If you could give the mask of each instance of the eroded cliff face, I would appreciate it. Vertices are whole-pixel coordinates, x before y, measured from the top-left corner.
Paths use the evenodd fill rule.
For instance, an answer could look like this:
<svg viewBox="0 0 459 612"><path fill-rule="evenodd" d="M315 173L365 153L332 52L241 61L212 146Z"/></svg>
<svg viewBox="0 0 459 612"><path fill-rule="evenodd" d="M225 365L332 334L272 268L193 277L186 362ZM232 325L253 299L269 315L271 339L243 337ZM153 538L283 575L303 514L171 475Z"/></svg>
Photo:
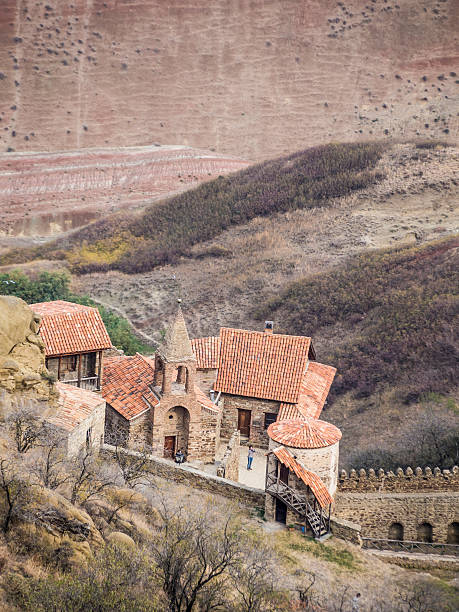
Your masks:
<svg viewBox="0 0 459 612"><path fill-rule="evenodd" d="M40 319L21 298L10 296L0 296L0 390L12 395L18 395L44 401L53 401L57 396L50 375L45 366L45 348L43 342L38 333Z"/></svg>
<svg viewBox="0 0 459 612"><path fill-rule="evenodd" d="M224 0L75 0L68 2L53 0L2 0L0 14L0 151L53 150L109 146L143 145L155 143L188 145L257 160L331 141L383 138L439 137L453 141L457 139L459 9L456 0L259 0L235 2Z"/></svg>

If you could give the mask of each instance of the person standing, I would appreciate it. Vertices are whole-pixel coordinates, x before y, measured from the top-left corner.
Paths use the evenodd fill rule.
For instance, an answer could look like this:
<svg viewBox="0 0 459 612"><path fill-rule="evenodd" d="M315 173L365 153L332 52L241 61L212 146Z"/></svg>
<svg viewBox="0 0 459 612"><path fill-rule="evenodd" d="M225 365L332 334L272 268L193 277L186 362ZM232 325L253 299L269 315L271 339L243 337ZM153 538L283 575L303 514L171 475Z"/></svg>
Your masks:
<svg viewBox="0 0 459 612"><path fill-rule="evenodd" d="M255 451L252 445L249 446L248 455L247 470L251 470L252 468L253 456L254 458Z"/></svg>
<svg viewBox="0 0 459 612"><path fill-rule="evenodd" d="M360 600L361 594L359 593L358 592L352 600L352 612L359 612L360 608Z"/></svg>

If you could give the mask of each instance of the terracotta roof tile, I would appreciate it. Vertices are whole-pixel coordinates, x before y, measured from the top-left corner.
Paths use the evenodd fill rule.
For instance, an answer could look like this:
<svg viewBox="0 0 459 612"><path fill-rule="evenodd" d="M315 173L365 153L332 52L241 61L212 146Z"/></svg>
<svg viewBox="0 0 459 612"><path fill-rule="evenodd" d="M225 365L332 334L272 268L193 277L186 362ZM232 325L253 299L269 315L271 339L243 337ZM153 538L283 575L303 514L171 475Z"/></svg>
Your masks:
<svg viewBox="0 0 459 612"><path fill-rule="evenodd" d="M218 391L231 394L275 400L283 402L296 403L299 395L301 382L305 373L308 360L308 355L311 339L307 337L276 334L269 334L262 332L233 329L221 328L220 333L220 360L217 378L214 388Z"/></svg>
<svg viewBox="0 0 459 612"><path fill-rule="evenodd" d="M81 353L111 348L112 344L101 317L99 311L95 308L58 300L58 301L39 303L30 305L33 311L42 317L39 333L45 345L46 357L69 354Z"/></svg>
<svg viewBox="0 0 459 612"><path fill-rule="evenodd" d="M289 470L293 471L299 479L301 479L306 485L310 487L320 506L323 508L327 507L333 503L333 499L324 483L317 474L304 468L284 447L279 447L273 451L274 455L278 458L280 462L287 466Z"/></svg>
<svg viewBox="0 0 459 612"><path fill-rule="evenodd" d="M134 418L149 408L149 405L154 406L159 402L149 387L153 382L154 370L150 361L138 353L134 356L125 356L106 358L104 367L102 385L102 394L107 403L124 417L129 420Z"/></svg>
<svg viewBox="0 0 459 612"><path fill-rule="evenodd" d="M196 356L198 369L218 369L219 365L220 337L216 336L209 337L199 338L191 340L193 351Z"/></svg>
<svg viewBox="0 0 459 612"><path fill-rule="evenodd" d="M291 419L287 420L277 421L269 426L267 432L270 438L279 443L290 447L299 448L317 448L326 447L336 443L341 439L342 435L341 431L333 425L324 421L312 418L304 418L300 420Z"/></svg>
<svg viewBox="0 0 459 612"><path fill-rule="evenodd" d="M71 432L82 422L90 416L96 408L100 407L101 404L105 404L104 398L96 393L59 382L56 382L56 387L59 393L57 413L48 419L52 423L61 428Z"/></svg>
<svg viewBox="0 0 459 612"><path fill-rule="evenodd" d="M195 386L195 392L196 398L199 404L214 413L220 413L220 408L213 403L207 395L206 396L196 384Z"/></svg>
<svg viewBox="0 0 459 612"><path fill-rule="evenodd" d="M277 421L289 419L301 419L305 417L318 418L321 413L327 397L336 372L336 368L318 363L310 361L305 374L301 383L299 396L296 404L281 403Z"/></svg>

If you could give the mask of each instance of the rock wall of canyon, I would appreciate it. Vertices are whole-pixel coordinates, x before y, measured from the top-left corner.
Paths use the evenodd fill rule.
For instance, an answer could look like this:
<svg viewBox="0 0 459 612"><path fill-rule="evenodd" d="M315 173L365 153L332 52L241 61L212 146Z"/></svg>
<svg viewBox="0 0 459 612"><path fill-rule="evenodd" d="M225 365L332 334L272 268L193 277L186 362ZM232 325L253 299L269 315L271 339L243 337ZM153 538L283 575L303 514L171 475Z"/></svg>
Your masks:
<svg viewBox="0 0 459 612"><path fill-rule="evenodd" d="M457 136L458 47L459 15L457 0L266 0L232 2L196 0L75 0L68 2L25 0L2 0L0 15L0 150L28 151L153 144L182 144L227 153L250 159L262 159L329 141L381 138L441 137L455 142Z"/></svg>

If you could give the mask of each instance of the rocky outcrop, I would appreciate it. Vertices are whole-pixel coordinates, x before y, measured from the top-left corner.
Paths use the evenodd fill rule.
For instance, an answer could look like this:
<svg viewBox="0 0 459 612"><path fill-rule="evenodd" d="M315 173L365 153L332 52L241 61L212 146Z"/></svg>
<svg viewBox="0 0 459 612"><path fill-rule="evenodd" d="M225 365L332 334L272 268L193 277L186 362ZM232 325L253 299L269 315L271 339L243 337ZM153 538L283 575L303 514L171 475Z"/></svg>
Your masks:
<svg viewBox="0 0 459 612"><path fill-rule="evenodd" d="M43 342L38 334L40 319L22 299L12 296L0 296L0 391L3 390L10 394L17 394L39 400L48 401L55 399L56 394L51 376L45 366L45 348Z"/></svg>

